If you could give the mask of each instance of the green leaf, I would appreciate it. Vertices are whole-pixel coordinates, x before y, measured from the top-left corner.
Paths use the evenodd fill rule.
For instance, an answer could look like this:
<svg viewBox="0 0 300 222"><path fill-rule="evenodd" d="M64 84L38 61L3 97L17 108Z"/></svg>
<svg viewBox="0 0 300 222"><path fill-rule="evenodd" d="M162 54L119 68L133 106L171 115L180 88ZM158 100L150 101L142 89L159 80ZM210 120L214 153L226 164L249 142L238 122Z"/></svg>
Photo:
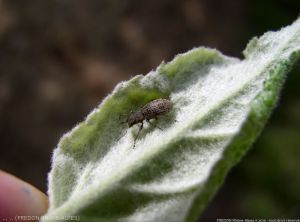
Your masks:
<svg viewBox="0 0 300 222"><path fill-rule="evenodd" d="M63 136L54 152L51 172L49 176L49 187L50 207L47 215L48 219L70 215L80 216L80 221L195 221L205 206L222 183L230 168L237 163L250 147L262 129L276 102L286 74L300 56L300 18L291 25L277 32L268 32L261 37L252 39L244 52L245 59L241 60L225 56L213 49L200 47L176 56L171 62L161 64L157 69L144 76L137 76L127 82L120 83L110 95L81 123L70 132ZM154 121L163 131L146 123L136 143L134 150L133 145L138 129L137 125L130 128L119 120L119 116L126 115L132 110L136 110L155 98L170 98L174 105L172 111Z"/></svg>

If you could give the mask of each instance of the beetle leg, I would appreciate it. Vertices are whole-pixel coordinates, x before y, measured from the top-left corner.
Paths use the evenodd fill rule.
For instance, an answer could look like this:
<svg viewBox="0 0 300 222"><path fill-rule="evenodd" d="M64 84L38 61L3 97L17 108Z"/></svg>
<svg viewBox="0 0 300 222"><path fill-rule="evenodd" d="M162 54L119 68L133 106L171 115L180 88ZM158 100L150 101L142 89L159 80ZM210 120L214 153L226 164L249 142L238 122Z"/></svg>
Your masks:
<svg viewBox="0 0 300 222"><path fill-rule="evenodd" d="M126 129L123 134L122 133L120 137L119 135L119 138L116 140L119 141L124 135L125 137L125 135L127 131Z"/></svg>
<svg viewBox="0 0 300 222"><path fill-rule="evenodd" d="M135 148L136 142L136 141L138 138L141 131L143 127L143 122L142 122L139 128L139 130L136 137L135 136L133 148Z"/></svg>
<svg viewBox="0 0 300 222"><path fill-rule="evenodd" d="M147 119L146 121L151 125L161 130L164 130L156 124L151 122L149 122L151 121ZM156 118L155 118L156 120L158 119Z"/></svg>

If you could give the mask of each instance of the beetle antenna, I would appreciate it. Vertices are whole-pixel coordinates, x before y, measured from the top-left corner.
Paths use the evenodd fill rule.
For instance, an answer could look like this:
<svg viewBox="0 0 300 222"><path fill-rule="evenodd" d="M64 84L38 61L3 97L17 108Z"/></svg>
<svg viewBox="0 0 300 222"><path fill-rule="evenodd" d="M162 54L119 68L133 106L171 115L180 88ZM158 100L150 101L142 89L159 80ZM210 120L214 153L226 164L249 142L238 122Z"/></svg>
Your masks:
<svg viewBox="0 0 300 222"><path fill-rule="evenodd" d="M124 116L126 116L126 114L123 113L123 114L121 114L119 115L119 120L121 124L127 123L127 120L124 121L124 120L122 120ZM122 121L121 121L122 120Z"/></svg>

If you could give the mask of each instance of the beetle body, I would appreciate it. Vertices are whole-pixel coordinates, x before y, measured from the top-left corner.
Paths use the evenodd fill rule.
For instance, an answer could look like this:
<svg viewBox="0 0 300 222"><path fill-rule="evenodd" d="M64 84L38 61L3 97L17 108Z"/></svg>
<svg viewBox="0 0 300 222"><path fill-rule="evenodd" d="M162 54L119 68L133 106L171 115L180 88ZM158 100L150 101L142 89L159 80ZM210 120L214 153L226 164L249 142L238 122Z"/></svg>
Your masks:
<svg viewBox="0 0 300 222"><path fill-rule="evenodd" d="M136 137L135 136L134 143L133 147L134 149L136 143L135 143L143 127L143 121L145 120L152 124L149 120L157 118L159 116L169 112L172 108L173 104L170 100L166 99L157 99L148 103L140 109L137 111L130 113L127 120L128 126L130 127L136 124L141 123L139 130Z"/></svg>
<svg viewBox="0 0 300 222"><path fill-rule="evenodd" d="M130 114L128 117L127 122L129 126L130 127L138 123L142 123L144 120L148 120L156 118L160 115L164 114L168 112L172 109L172 105L173 105L171 101L167 99L157 99L150 102L144 106L139 110L131 113Z"/></svg>

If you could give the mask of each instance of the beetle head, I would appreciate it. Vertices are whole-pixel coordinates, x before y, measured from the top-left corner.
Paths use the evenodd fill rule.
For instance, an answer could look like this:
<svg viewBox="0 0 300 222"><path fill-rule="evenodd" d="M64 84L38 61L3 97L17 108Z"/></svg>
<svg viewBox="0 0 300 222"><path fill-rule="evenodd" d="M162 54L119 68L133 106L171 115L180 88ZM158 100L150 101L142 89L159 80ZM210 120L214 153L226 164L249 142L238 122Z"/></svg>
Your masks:
<svg viewBox="0 0 300 222"><path fill-rule="evenodd" d="M137 111L135 112L131 112L128 117L127 122L129 127L130 127L138 123L143 121L144 119L143 115L141 111Z"/></svg>

